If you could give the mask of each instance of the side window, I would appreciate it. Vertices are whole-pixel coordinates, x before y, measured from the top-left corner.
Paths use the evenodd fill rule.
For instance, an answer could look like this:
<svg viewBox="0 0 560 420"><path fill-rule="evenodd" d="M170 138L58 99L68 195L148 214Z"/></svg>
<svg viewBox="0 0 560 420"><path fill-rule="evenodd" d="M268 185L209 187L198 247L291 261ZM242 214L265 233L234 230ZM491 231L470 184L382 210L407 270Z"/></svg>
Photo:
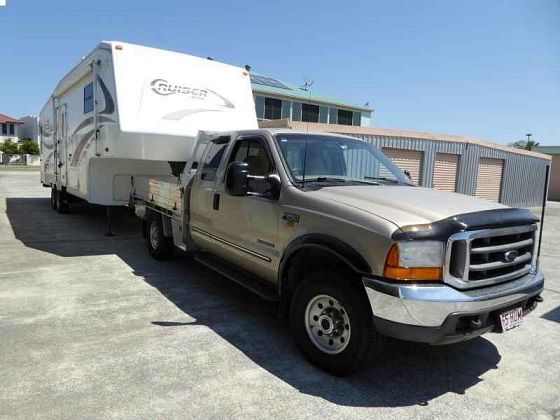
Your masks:
<svg viewBox="0 0 560 420"><path fill-rule="evenodd" d="M93 111L94 107L93 90L93 83L90 83L84 87L84 102L83 106L84 110L84 114L86 114Z"/></svg>
<svg viewBox="0 0 560 420"><path fill-rule="evenodd" d="M235 144L234 149L234 150L231 155L230 161L229 163L236 161L242 161L244 162L248 154L248 151L250 143L248 140L240 140Z"/></svg>
<svg viewBox="0 0 560 420"><path fill-rule="evenodd" d="M274 167L267 153L266 147L263 141L259 139L243 139L237 141L231 154L230 163L234 161L240 161L248 163L249 167L249 175L264 176L274 172ZM268 182L264 180L249 180L250 191L262 193L268 190L270 187Z"/></svg>
<svg viewBox="0 0 560 420"><path fill-rule="evenodd" d="M9 134L14 135L15 131L14 129L15 125L16 124L10 124L9 127Z"/></svg>
<svg viewBox="0 0 560 420"><path fill-rule="evenodd" d="M249 175L255 175L262 176L270 174L273 170L273 165L267 153L264 143L258 139L244 139L237 141L232 152L230 162L237 161L245 162L249 164Z"/></svg>
<svg viewBox="0 0 560 420"><path fill-rule="evenodd" d="M210 148L206 156L203 167L201 173L201 179L205 181L214 181L216 178L216 174L226 147L227 143L218 144L214 143L210 143Z"/></svg>

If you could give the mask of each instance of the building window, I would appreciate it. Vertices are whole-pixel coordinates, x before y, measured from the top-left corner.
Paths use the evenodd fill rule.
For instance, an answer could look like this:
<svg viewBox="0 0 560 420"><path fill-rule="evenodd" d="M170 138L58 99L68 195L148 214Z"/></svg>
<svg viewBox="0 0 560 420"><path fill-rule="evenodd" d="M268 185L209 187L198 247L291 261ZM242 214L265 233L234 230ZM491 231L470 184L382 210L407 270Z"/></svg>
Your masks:
<svg viewBox="0 0 560 420"><path fill-rule="evenodd" d="M1 125L1 131L3 135L7 134L7 124L3 123Z"/></svg>
<svg viewBox="0 0 560 420"><path fill-rule="evenodd" d="M94 107L93 90L93 83L90 83L84 87L84 114L86 114L93 111Z"/></svg>
<svg viewBox="0 0 560 420"><path fill-rule="evenodd" d="M292 105L292 112L291 119L294 121L301 121L302 113L302 103L300 102L293 102Z"/></svg>
<svg viewBox="0 0 560 420"><path fill-rule="evenodd" d="M9 133L10 135L14 135L15 134L15 130L14 126L16 125L13 124L9 124Z"/></svg>
<svg viewBox="0 0 560 420"><path fill-rule="evenodd" d="M281 112L282 102L280 99L270 98L266 97L265 100L265 109L264 118L270 120L281 119Z"/></svg>
<svg viewBox="0 0 560 420"><path fill-rule="evenodd" d="M302 104L302 121L307 122L318 122L319 120L319 106L315 105L307 104L303 103L305 104Z"/></svg>
<svg viewBox="0 0 560 420"><path fill-rule="evenodd" d="M353 125L353 113L354 112L340 109L338 111L338 118L337 120L339 125Z"/></svg>
<svg viewBox="0 0 560 420"><path fill-rule="evenodd" d="M264 109L265 105L264 104L265 98L261 96L255 95L254 98L256 115L258 119L264 119Z"/></svg>

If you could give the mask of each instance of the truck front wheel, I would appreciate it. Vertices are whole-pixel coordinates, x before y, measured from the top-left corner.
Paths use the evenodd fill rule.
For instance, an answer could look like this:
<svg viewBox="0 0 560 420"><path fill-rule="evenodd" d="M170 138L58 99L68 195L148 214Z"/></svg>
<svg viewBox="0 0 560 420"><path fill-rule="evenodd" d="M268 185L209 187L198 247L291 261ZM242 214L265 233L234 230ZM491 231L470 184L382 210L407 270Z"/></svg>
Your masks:
<svg viewBox="0 0 560 420"><path fill-rule="evenodd" d="M174 250L174 246L172 238L164 236L163 226L160 214L155 214L148 219L147 224L147 232L146 232L148 248L150 254L154 259L159 260L167 259L173 255Z"/></svg>
<svg viewBox="0 0 560 420"><path fill-rule="evenodd" d="M358 288L342 276L335 276L331 273L319 272L309 276L294 293L290 309L290 318L292 330L298 346L306 359L320 368L334 375L341 376L352 373L366 366L379 351L383 338L375 331L371 310L366 297L360 295Z"/></svg>

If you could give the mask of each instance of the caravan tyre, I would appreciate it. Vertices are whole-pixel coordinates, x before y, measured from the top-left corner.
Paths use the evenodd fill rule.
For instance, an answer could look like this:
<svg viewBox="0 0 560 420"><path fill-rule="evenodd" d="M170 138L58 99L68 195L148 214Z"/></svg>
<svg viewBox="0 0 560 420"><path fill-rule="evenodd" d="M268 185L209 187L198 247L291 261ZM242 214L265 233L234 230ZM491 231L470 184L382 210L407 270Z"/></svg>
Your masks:
<svg viewBox="0 0 560 420"><path fill-rule="evenodd" d="M51 195L50 200L51 206L53 210L57 210L57 201L56 197L57 193L56 187L52 186L51 187Z"/></svg>
<svg viewBox="0 0 560 420"><path fill-rule="evenodd" d="M60 190L57 189L56 192L55 196L56 206L56 210L60 213L65 213L68 207L66 195L64 191Z"/></svg>

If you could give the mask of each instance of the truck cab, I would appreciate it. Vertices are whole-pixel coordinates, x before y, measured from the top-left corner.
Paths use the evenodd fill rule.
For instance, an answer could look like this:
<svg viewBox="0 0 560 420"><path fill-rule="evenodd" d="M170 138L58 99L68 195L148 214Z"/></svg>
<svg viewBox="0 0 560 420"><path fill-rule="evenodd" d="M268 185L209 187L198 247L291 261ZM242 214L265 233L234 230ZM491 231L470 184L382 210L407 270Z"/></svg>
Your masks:
<svg viewBox="0 0 560 420"><path fill-rule="evenodd" d="M175 182L135 179L132 200L137 215L144 219L148 248L153 257L163 260L177 248L193 253L194 258L271 301L276 301L289 319L295 340L305 357L317 366L338 376L363 368L378 352L385 336L433 344L446 344L469 339L490 331L505 331L518 325L540 300L544 279L536 267L535 236L538 221L529 210L517 209L460 194L443 192L415 186L408 177L374 146L354 138L333 134L261 129L215 133L199 133L194 153L185 161L184 169Z"/></svg>

